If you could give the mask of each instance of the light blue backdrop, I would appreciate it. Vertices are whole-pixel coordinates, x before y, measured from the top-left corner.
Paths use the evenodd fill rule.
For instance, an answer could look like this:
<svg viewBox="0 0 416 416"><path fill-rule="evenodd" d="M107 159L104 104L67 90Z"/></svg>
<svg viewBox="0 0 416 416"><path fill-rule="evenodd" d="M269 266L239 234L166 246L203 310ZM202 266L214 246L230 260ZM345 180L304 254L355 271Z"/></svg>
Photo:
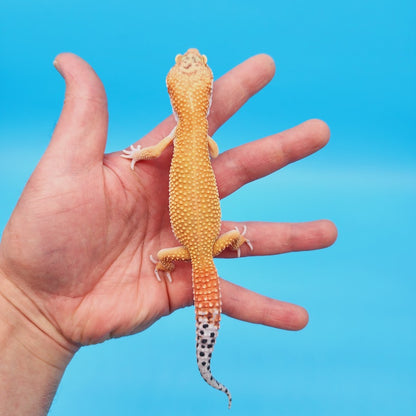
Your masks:
<svg viewBox="0 0 416 416"><path fill-rule="evenodd" d="M332 248L315 252L217 262L221 275L257 291L307 307L311 321L304 331L293 333L256 326L224 318L213 363L217 377L229 386L234 398L233 409L228 413L224 396L205 385L197 372L194 354L194 321L192 308L176 312L141 334L82 349L70 364L51 410L51 415L306 415L416 415L416 358L415 267L416 137L415 112L416 80L416 4L411 0L289 1L104 1L2 1L0 13L0 226L2 230L25 183L47 145L60 112L65 85L51 64L55 55L62 51L75 52L91 63L107 87L110 115L108 151L118 150L145 134L171 111L163 80L176 54L195 46L207 55L216 78L251 55L266 51L276 60L276 78L215 135L222 150L293 126L309 118L322 118L331 126L332 138L326 149L269 177L245 187L223 202L224 218L241 220L304 221L322 218L332 219L339 228L339 239ZM171 357L161 356L167 342L171 347ZM244 337L243 349L235 346Z"/></svg>

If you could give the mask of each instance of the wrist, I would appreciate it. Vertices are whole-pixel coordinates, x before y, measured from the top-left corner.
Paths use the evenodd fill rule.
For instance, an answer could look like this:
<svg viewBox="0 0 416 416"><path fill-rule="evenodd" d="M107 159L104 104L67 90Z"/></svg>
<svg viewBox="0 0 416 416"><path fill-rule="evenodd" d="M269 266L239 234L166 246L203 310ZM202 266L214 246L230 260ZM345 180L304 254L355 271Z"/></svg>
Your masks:
<svg viewBox="0 0 416 416"><path fill-rule="evenodd" d="M0 323L5 331L11 335L35 357L54 367L64 370L67 365L79 347L67 341L59 331L45 316L35 302L5 276L0 269Z"/></svg>
<svg viewBox="0 0 416 416"><path fill-rule="evenodd" d="M23 414L40 415L46 414L64 371L74 354L77 348L69 343L47 319L33 301L27 296L0 271L0 414L17 415Z"/></svg>

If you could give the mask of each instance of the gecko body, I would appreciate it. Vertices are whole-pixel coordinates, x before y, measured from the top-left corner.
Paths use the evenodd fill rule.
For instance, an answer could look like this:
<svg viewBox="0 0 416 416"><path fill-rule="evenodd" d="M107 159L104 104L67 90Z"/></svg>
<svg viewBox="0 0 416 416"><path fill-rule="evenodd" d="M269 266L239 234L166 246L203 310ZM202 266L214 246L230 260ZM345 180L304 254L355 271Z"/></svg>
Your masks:
<svg viewBox="0 0 416 416"><path fill-rule="evenodd" d="M193 294L196 318L196 348L198 368L204 380L210 385L226 394L231 407L231 395L228 389L213 377L210 367L212 353L219 329L221 312L221 304L220 281L212 258L228 247L240 252L240 246L246 242L251 248L250 242L237 229L228 232L220 236L221 216L219 196L215 177L211 164L211 157L218 156L218 146L208 134L208 115L211 102L213 83L213 74L207 63L207 59L195 49L190 49L183 55L177 55L175 64L169 72L166 81L171 102L177 123L176 128L156 145L145 148L131 146L131 150L125 150L122 156L132 160L131 165L133 170L137 161L157 158L164 149L172 143L174 147L169 176L169 214L173 232L181 246L158 251L155 272L160 281L159 271L165 271L170 281L175 261L191 261L192 271Z"/></svg>

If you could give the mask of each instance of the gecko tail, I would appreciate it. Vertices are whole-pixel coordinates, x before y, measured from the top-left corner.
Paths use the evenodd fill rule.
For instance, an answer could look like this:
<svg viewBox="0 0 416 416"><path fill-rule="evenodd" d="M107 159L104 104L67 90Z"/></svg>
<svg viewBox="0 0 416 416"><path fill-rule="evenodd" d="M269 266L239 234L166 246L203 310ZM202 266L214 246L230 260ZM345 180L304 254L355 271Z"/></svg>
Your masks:
<svg viewBox="0 0 416 416"><path fill-rule="evenodd" d="M212 387L225 393L228 398L228 407L231 407L232 398L228 388L216 380L212 375L210 366L212 354L217 337L220 325L221 311L221 297L218 274L213 261L212 257L202 265L196 262L192 262L194 301L196 317L196 346L197 362L199 371L204 380Z"/></svg>
<svg viewBox="0 0 416 416"><path fill-rule="evenodd" d="M196 350L197 356L197 362L199 371L204 380L212 387L225 393L228 398L228 408L231 408L232 398L228 388L216 380L212 375L210 366L213 349L216 341L219 327L214 324L209 322L207 317L198 316L196 328L197 332Z"/></svg>

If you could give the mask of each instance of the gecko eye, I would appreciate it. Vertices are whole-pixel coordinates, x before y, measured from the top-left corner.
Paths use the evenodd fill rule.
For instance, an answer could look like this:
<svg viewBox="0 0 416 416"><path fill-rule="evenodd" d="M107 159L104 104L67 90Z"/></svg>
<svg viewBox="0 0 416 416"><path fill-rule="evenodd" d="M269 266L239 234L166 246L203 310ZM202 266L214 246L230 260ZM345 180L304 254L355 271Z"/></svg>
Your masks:
<svg viewBox="0 0 416 416"><path fill-rule="evenodd" d="M204 55L202 55L202 59L205 65L206 63L207 65L207 57Z"/></svg>
<svg viewBox="0 0 416 416"><path fill-rule="evenodd" d="M175 63L179 63L177 62L183 57L181 56L183 55L179 54L177 55L176 55L175 59Z"/></svg>

